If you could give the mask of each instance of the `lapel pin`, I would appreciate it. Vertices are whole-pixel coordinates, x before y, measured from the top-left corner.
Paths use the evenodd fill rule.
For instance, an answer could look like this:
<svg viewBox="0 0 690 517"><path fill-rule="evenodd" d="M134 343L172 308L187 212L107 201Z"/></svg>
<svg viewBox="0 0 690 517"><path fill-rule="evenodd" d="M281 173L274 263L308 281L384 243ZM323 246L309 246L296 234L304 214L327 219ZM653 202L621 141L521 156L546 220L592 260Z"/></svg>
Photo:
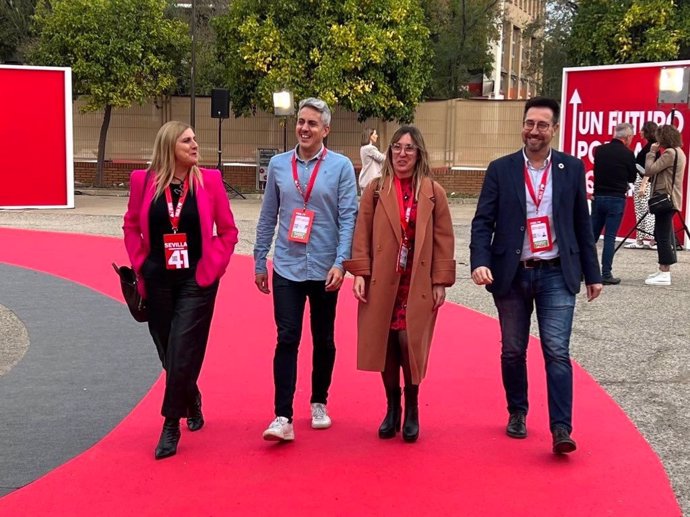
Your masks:
<svg viewBox="0 0 690 517"><path fill-rule="evenodd" d="M559 169L564 169L564 165L563 163L559 163L558 166Z"/></svg>

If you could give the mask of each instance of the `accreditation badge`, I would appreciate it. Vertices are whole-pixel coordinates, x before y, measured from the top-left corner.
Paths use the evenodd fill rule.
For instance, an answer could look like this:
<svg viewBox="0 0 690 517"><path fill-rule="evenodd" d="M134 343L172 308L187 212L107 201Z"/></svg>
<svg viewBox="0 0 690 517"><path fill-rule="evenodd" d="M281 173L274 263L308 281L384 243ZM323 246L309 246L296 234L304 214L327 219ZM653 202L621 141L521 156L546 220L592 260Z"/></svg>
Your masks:
<svg viewBox="0 0 690 517"><path fill-rule="evenodd" d="M166 268L170 270L188 269L190 267L189 263L187 238L185 233L176 233L172 234L163 234Z"/></svg>
<svg viewBox="0 0 690 517"><path fill-rule="evenodd" d="M408 259L409 253L409 243L404 239L399 249L398 257L397 261L396 270L397 273L402 273L406 270L407 266Z"/></svg>
<svg viewBox="0 0 690 517"><path fill-rule="evenodd" d="M288 240L301 243L308 243L314 219L314 212L307 209L294 209L289 229Z"/></svg>
<svg viewBox="0 0 690 517"><path fill-rule="evenodd" d="M549 220L547 216L541 216L527 219L527 224L531 252L550 251L553 247L552 235Z"/></svg>

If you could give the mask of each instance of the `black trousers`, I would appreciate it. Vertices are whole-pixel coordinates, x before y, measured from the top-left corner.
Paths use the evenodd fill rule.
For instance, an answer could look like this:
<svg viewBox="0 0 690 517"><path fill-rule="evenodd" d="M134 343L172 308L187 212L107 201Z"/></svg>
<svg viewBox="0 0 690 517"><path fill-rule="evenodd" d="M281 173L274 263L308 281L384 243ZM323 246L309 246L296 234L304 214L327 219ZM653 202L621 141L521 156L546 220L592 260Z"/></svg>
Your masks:
<svg viewBox="0 0 690 517"><path fill-rule="evenodd" d="M206 288L200 287L196 282L193 271L171 273L162 278L146 279L147 299L149 310L149 330L157 349L162 365L166 372L166 384L161 413L165 418L182 418L187 416L187 410L194 402L199 391L197 383L205 354L218 286L217 282Z"/></svg>
<svg viewBox="0 0 690 517"><path fill-rule="evenodd" d="M293 400L296 387L298 350L302 333L302 326L306 300L309 299L311 332L313 338L312 387L311 403L326 403L335 360L334 325L338 291L325 292L325 281L294 282L273 272L273 288L274 314L278 336L273 365L275 392L275 415L286 417L291 421L293 416Z"/></svg>
<svg viewBox="0 0 690 517"><path fill-rule="evenodd" d="M671 265L677 262L676 244L673 226L673 217L677 211L671 211L655 215L655 219L654 236L657 244L658 262L661 265Z"/></svg>

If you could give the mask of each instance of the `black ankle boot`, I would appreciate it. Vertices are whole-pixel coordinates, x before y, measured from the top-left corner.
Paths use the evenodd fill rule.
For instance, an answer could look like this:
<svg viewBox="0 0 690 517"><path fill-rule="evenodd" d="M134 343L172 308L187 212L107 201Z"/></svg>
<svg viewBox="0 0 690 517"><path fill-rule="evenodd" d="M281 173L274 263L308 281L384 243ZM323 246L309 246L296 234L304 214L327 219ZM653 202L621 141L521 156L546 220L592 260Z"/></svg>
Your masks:
<svg viewBox="0 0 690 517"><path fill-rule="evenodd" d="M177 451L177 447L181 434L180 432L179 419L175 418L166 418L163 427L159 441L155 451L155 459L162 459L175 455Z"/></svg>
<svg viewBox="0 0 690 517"><path fill-rule="evenodd" d="M202 394L198 393L193 404L188 408L187 422L187 426L190 431L196 431L200 430L203 426L205 422L203 417L201 405L201 395Z"/></svg>
<svg viewBox="0 0 690 517"><path fill-rule="evenodd" d="M382 423L379 428L378 433L379 438L384 439L393 438L396 433L400 431L401 423L401 415L402 411L401 406L401 389L398 387L391 390L386 390L387 402L387 412Z"/></svg>
<svg viewBox="0 0 690 517"><path fill-rule="evenodd" d="M402 433L404 441L409 442L414 442L418 439L419 431L418 406L418 384L404 387L405 399L405 415Z"/></svg>

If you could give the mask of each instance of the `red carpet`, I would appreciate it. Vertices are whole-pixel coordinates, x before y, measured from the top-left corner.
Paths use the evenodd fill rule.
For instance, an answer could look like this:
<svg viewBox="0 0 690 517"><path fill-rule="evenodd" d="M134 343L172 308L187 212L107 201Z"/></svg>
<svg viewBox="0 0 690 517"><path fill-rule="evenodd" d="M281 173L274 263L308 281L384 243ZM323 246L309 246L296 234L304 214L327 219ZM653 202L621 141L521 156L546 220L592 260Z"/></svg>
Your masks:
<svg viewBox="0 0 690 517"><path fill-rule="evenodd" d="M421 436L417 444L404 444L400 438L383 442L375 435L385 404L378 374L355 371L355 303L347 284L340 297L336 340L338 353L329 409L335 423L329 431L313 431L309 426L310 336L304 336L295 409L295 443L277 444L261 441L261 433L272 418L272 358L275 336L270 296L261 295L253 284L253 263L249 257L235 256L221 287L207 358L200 382L208 425L197 434L184 431L176 457L157 462L152 457L161 426L160 407L163 387L159 381L131 414L97 445L42 478L0 500L0 515L336 515L629 516L677 516L681 513L659 459L618 406L583 370L576 366L575 433L580 449L568 458L552 455L547 422L543 362L536 341L531 348L529 438L516 441L504 436L505 412L500 377L497 321L451 303L442 308L428 376L420 391ZM126 262L121 241L113 238L0 229L3 248L1 261L57 275L85 285L108 296L120 298L110 261Z"/></svg>

